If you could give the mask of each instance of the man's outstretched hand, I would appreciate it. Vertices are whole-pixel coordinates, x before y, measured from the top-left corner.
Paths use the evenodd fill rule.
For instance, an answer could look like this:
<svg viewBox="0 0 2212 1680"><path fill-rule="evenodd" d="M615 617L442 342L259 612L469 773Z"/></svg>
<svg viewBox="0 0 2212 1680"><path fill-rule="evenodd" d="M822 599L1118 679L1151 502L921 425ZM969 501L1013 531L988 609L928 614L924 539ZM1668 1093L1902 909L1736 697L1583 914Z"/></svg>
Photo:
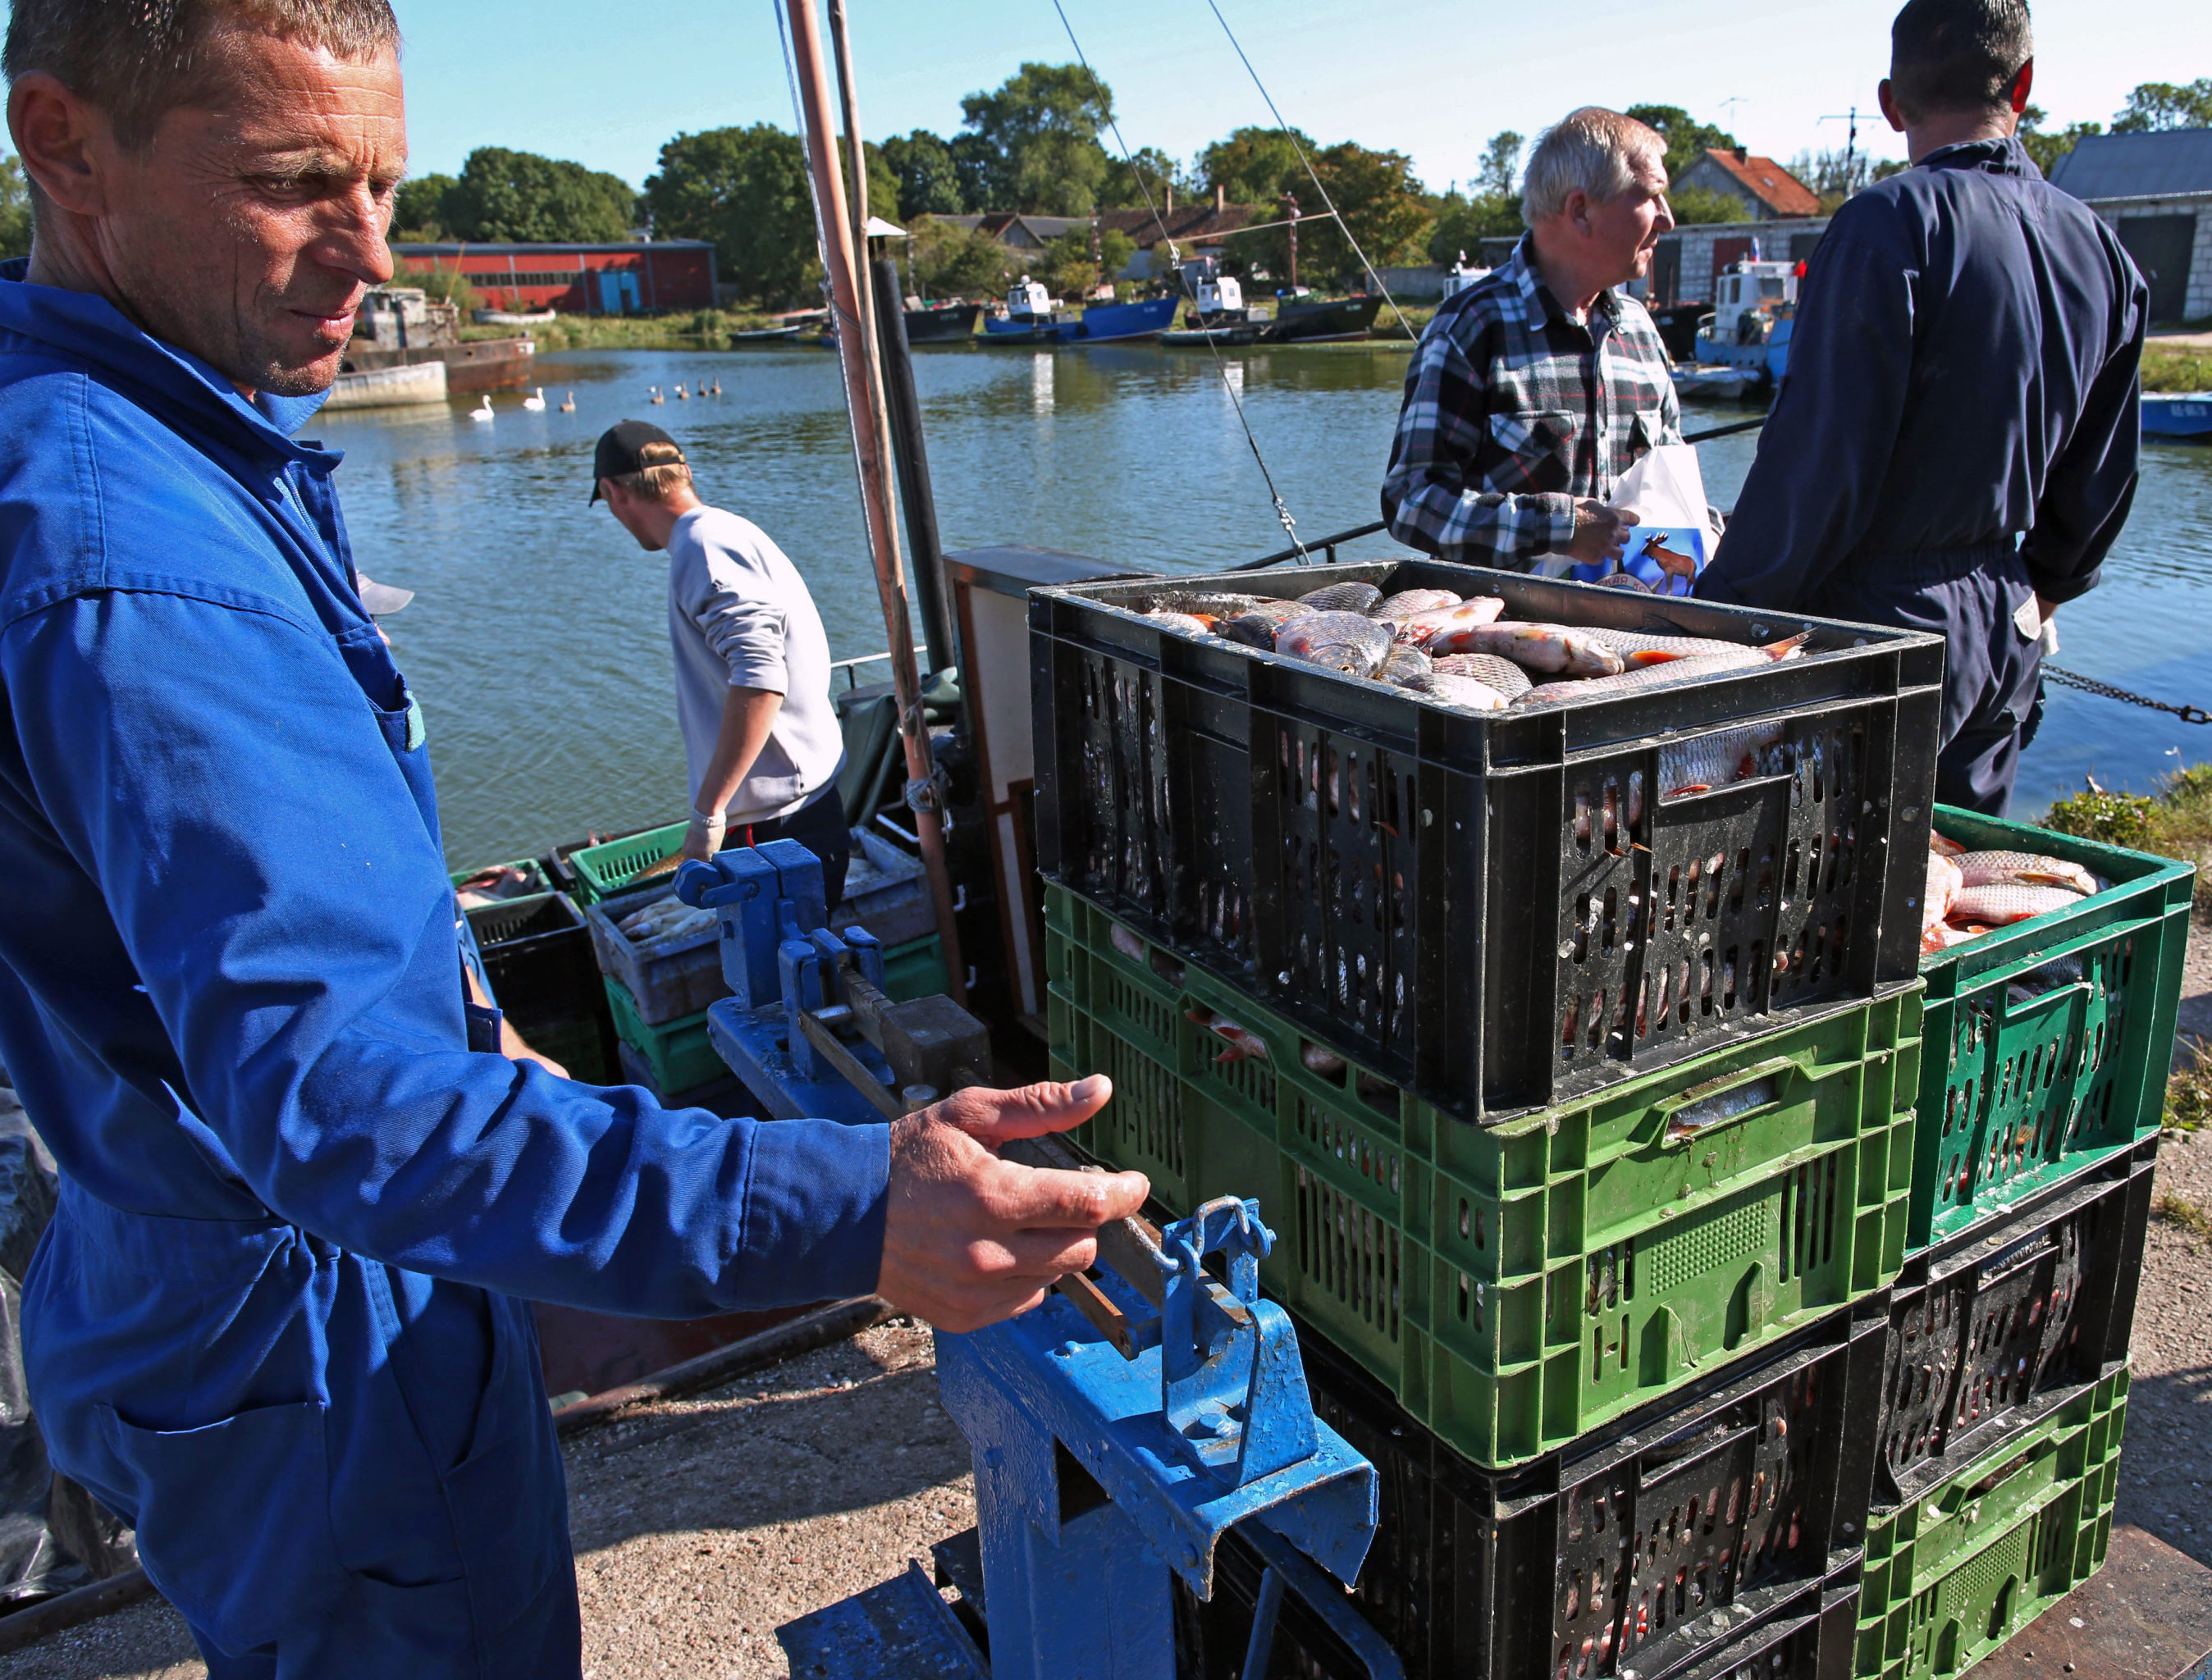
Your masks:
<svg viewBox="0 0 2212 1680"><path fill-rule="evenodd" d="M1066 1130L1097 1113L1112 1096L1111 1081L1096 1075L1073 1085L1042 1083L1009 1092L974 1087L892 1125L887 1222L878 1293L900 1310L952 1332L979 1329L1037 1306L1057 1278L1094 1264L1097 1228L1137 1212L1149 1192L1144 1174L1081 1173L1035 1168L999 1158L998 1143Z"/></svg>

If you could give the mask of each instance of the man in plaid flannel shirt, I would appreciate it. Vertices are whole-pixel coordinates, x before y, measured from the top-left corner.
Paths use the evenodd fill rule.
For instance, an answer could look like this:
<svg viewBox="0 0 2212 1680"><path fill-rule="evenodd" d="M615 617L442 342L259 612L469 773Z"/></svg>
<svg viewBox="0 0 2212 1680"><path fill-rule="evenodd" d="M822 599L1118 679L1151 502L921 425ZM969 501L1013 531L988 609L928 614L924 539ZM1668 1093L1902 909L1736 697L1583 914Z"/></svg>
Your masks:
<svg viewBox="0 0 2212 1680"><path fill-rule="evenodd" d="M1619 561L1635 518L1604 505L1615 481L1651 446L1680 440L1679 409L1666 352L1643 305L1611 288L1646 274L1657 239L1672 227L1661 136L1644 124L1600 107L1576 111L1540 138L1524 175L1523 214L1530 229L1508 263L1442 305L1415 353L1381 502L1387 524L1401 543L1448 560L1524 571L1547 555L1589 565Z"/></svg>

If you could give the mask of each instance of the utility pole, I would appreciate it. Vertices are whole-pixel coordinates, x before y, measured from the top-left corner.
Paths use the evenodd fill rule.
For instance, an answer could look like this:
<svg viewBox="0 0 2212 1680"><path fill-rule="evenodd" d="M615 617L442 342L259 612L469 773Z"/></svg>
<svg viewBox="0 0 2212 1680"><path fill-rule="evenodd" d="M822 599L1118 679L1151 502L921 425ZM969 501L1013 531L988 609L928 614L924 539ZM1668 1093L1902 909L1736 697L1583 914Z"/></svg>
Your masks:
<svg viewBox="0 0 2212 1680"><path fill-rule="evenodd" d="M1281 199L1286 209L1288 222L1288 287L1294 294L1298 288L1298 265L1297 227L1300 213L1294 194L1285 192Z"/></svg>
<svg viewBox="0 0 2212 1680"><path fill-rule="evenodd" d="M1855 103L1846 113L1823 115L1818 120L1822 123L1836 120L1845 120L1849 125L1841 189L1846 195L1856 190L1856 146L1857 130L1857 112Z"/></svg>

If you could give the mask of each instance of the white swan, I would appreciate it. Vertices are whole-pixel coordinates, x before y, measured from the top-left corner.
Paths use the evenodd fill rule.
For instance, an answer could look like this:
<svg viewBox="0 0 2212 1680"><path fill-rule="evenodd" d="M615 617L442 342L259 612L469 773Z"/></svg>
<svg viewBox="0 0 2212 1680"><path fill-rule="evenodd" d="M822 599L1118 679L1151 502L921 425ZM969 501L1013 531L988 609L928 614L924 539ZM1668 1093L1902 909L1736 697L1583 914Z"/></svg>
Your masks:
<svg viewBox="0 0 2212 1680"><path fill-rule="evenodd" d="M575 411L576 406L573 391L571 391L559 408L561 412L572 413Z"/></svg>
<svg viewBox="0 0 2212 1680"><path fill-rule="evenodd" d="M653 405L664 405L666 398L658 385L651 387L650 403Z"/></svg>
<svg viewBox="0 0 2212 1680"><path fill-rule="evenodd" d="M533 394L525 398L521 406L527 411L535 412L543 412L547 406L542 388L536 388Z"/></svg>
<svg viewBox="0 0 2212 1680"><path fill-rule="evenodd" d="M481 398L479 407L469 411L469 419L479 422L490 422L495 418L489 394L485 392Z"/></svg>
<svg viewBox="0 0 2212 1680"><path fill-rule="evenodd" d="M674 387L674 394L680 400L688 400L686 389L684 384L680 382Z"/></svg>

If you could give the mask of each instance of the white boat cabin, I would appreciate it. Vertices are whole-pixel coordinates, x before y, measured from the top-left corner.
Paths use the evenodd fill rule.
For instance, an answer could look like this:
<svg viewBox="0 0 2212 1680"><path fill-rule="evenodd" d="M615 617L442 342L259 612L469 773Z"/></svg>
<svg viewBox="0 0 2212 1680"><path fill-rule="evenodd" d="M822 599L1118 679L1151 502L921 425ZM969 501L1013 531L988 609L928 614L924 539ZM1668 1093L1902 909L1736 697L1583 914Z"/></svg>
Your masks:
<svg viewBox="0 0 2212 1680"><path fill-rule="evenodd" d="M1708 330L1715 343L1729 344L1763 342L1771 316L1779 306L1796 304L1797 294L1799 264L1785 261L1759 261L1745 259L1721 275L1716 282L1714 308ZM1745 317L1754 317L1748 334L1745 329Z"/></svg>
<svg viewBox="0 0 2212 1680"><path fill-rule="evenodd" d="M1055 305L1046 286L1024 275L1007 296L1008 314L1014 318L1033 317L1042 318L1050 317Z"/></svg>
<svg viewBox="0 0 2212 1680"><path fill-rule="evenodd" d="M1493 270L1481 265L1469 266L1465 252L1461 252L1454 266L1444 276L1442 297L1448 299L1487 276Z"/></svg>
<svg viewBox="0 0 2212 1680"><path fill-rule="evenodd" d="M1245 306L1240 282L1233 276L1209 274L1199 281L1195 293L1196 307L1200 312L1207 314L1242 311Z"/></svg>

